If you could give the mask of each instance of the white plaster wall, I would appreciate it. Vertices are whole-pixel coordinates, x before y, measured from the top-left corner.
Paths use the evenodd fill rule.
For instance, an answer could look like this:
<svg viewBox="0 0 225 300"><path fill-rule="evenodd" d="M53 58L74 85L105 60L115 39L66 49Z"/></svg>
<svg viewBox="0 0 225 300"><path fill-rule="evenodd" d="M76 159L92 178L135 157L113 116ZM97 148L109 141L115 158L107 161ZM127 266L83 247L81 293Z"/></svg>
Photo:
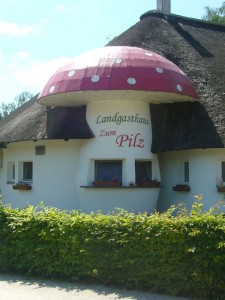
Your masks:
<svg viewBox="0 0 225 300"><path fill-rule="evenodd" d="M52 141L24 142L12 143L8 145L7 149L4 149L3 158L3 168L0 169L0 185L3 201L3 203L10 203L15 207L22 207L28 203L34 205L38 205L42 200L46 206L54 206L63 209L70 209L79 208L76 191L75 173L76 173L77 160L80 146L80 141ZM18 180L18 162L22 161L33 161L33 176L32 191L27 191L13 190L12 184L7 184L7 162L15 162L16 166L16 183ZM46 145L46 155L35 155L35 145Z"/></svg>
<svg viewBox="0 0 225 300"><path fill-rule="evenodd" d="M111 100L113 101L106 101L90 102L87 107L87 120L96 137L88 140L70 140L66 142L62 140L52 140L33 142L33 141L10 143L7 148L3 150L3 167L0 171L0 186L4 203L10 203L15 207L22 207L28 203L34 205L38 205L42 200L46 206L53 206L63 209L80 209L86 212L96 211L100 210L104 213L115 211L116 208L122 208L129 211L136 212L151 212L155 210L159 192L159 188L128 188L129 182L135 182L135 160L151 160L153 167L153 178L160 180L160 175L157 155L151 153L152 134L149 104L139 101L131 101L127 100L123 101ZM122 188L111 188L97 189L91 187L94 180L94 162L98 160L110 159L122 160L123 168ZM18 164L23 161L33 161L33 176L32 191L13 190L12 184L7 184L7 162L16 162L16 182L19 181L18 175ZM46 155L35 155L35 146L42 145L46 146ZM120 122L104 122L106 116L116 116L122 118ZM131 116L130 121L123 117L128 117ZM89 186L89 188L81 187L83 186Z"/></svg>
<svg viewBox="0 0 225 300"><path fill-rule="evenodd" d="M90 102L87 106L87 120L96 137L82 143L80 154L78 161L78 171L76 180L80 186L91 186L94 179L94 164L95 160L114 159L123 161L123 172L122 185L127 187L130 182L135 182L135 160L152 160L153 164L153 178L160 180L160 175L157 156L151 153L152 134L149 104L139 101L119 101L115 100L109 101L102 101ZM113 210L117 207L136 212L150 212L155 209L159 192L159 188L133 188L129 189L114 188L108 189L82 188L78 188L78 195L80 208L85 211L95 211L100 210L105 213ZM103 122L103 117L116 116L121 117L136 116L145 120L149 124L138 122L125 121L123 122ZM121 136L124 136L124 141L121 145ZM109 133L108 136L103 134Z"/></svg>
<svg viewBox="0 0 225 300"><path fill-rule="evenodd" d="M151 152L152 134L149 104L141 101L131 101L127 100L121 101L117 100L109 101L105 100L103 101L90 102L87 106L87 120L96 138L91 141L91 150L95 157L113 157L117 158L130 157L137 157L151 159L155 157ZM112 117L116 116L122 119L124 118L133 117L133 121L110 122L104 122L105 117ZM109 136L104 136L107 132L113 134ZM141 123L141 119L149 124ZM122 138L125 141L120 145Z"/></svg>
<svg viewBox="0 0 225 300"><path fill-rule="evenodd" d="M163 188L161 188L159 197L158 206L159 210L165 210L173 204L177 204L181 202L186 204L187 208L190 209L193 202L197 200L193 197L196 195L203 195L203 210L207 210L214 205L220 200L225 200L225 195L222 193L218 193L216 186L221 182L221 166L220 162L225 160L225 149L195 149L197 150L192 150L168 152L159 154L159 161ZM183 184L182 161L189 160L189 175L190 179L189 184L191 188L191 192L181 192L173 191L172 188L175 184ZM225 207L220 207L223 212Z"/></svg>

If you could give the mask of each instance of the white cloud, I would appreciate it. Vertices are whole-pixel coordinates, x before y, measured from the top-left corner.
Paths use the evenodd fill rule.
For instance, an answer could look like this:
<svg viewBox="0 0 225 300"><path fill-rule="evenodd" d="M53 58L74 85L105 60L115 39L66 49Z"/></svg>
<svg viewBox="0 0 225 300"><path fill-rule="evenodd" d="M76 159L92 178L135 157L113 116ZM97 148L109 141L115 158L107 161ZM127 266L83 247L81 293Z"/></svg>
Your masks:
<svg viewBox="0 0 225 300"><path fill-rule="evenodd" d="M30 54L28 51L20 51L16 53L16 55L18 58L23 59L27 58Z"/></svg>
<svg viewBox="0 0 225 300"><path fill-rule="evenodd" d="M18 36L24 36L30 34L33 30L34 29L30 26L19 26L17 23L9 22L0 21L0 35L9 34L9 35Z"/></svg>
<svg viewBox="0 0 225 300"><path fill-rule="evenodd" d="M42 25L42 24L46 24L50 23L50 20L46 18L47 19L44 19L40 20L39 24Z"/></svg>
<svg viewBox="0 0 225 300"><path fill-rule="evenodd" d="M0 48L0 64L3 60L3 52Z"/></svg>
<svg viewBox="0 0 225 300"><path fill-rule="evenodd" d="M20 26L19 24L12 22L10 22L0 21L0 35L5 35L20 36L24 36L28 35L32 33L35 33L40 31L44 25L50 23L50 20L48 19L43 19L39 21L39 22L32 26Z"/></svg>
<svg viewBox="0 0 225 300"><path fill-rule="evenodd" d="M56 6L56 10L60 12L64 12L66 9L65 5L61 4L59 4Z"/></svg>
<svg viewBox="0 0 225 300"><path fill-rule="evenodd" d="M50 78L57 70L58 69L70 61L71 61L71 59L64 57L60 57L53 60L45 62L40 63L36 62L36 63L26 68L24 66L23 68L19 67L14 64L12 64L8 65L8 70L9 68L11 72L13 76L14 76L18 79L21 84L38 88L38 90L41 90Z"/></svg>

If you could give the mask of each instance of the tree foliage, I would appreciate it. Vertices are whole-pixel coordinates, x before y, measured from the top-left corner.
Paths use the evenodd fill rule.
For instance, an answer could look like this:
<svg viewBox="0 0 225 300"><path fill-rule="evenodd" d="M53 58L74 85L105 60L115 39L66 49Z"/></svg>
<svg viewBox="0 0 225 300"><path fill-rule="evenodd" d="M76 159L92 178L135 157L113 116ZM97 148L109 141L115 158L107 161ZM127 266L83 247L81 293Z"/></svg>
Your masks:
<svg viewBox="0 0 225 300"><path fill-rule="evenodd" d="M7 104L3 102L0 106L0 119L1 119L7 116L13 111L22 105L33 97L33 96L30 92L24 91L15 97L13 102Z"/></svg>
<svg viewBox="0 0 225 300"><path fill-rule="evenodd" d="M216 8L212 8L208 6L204 8L206 13L205 14L203 17L203 19L209 21L225 25L225 2L223 2L221 6L222 7Z"/></svg>

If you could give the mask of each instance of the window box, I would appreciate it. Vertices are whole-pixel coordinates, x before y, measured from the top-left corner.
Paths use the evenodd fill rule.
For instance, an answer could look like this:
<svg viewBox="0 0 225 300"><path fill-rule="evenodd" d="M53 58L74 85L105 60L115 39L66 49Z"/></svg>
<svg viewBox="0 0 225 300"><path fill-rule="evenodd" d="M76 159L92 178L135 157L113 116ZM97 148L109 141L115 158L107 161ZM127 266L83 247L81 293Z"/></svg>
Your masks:
<svg viewBox="0 0 225 300"><path fill-rule="evenodd" d="M160 187L161 184L162 183L156 180L140 180L142 181L138 182L138 185L142 187L154 187L152 188L156 187Z"/></svg>
<svg viewBox="0 0 225 300"><path fill-rule="evenodd" d="M16 190L31 190L32 188L32 186L26 183L18 183L14 185L13 184L13 189Z"/></svg>
<svg viewBox="0 0 225 300"><path fill-rule="evenodd" d="M121 186L121 182L116 180L108 181L104 181L99 180L92 182L92 185L95 187L106 187Z"/></svg>
<svg viewBox="0 0 225 300"><path fill-rule="evenodd" d="M225 186L217 186L217 191L220 192L224 192L225 194Z"/></svg>
<svg viewBox="0 0 225 300"><path fill-rule="evenodd" d="M173 191L187 192L190 191L190 186L186 184L178 184L175 186L173 186Z"/></svg>

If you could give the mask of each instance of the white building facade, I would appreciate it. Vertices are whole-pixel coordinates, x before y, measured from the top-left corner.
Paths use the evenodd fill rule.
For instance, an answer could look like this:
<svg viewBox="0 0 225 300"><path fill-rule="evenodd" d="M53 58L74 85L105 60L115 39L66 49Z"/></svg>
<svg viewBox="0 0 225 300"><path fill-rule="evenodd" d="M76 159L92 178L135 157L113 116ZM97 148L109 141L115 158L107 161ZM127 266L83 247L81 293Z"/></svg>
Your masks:
<svg viewBox="0 0 225 300"><path fill-rule="evenodd" d="M152 153L152 114L149 104L172 103L197 101L198 96L188 78L175 64L148 50L132 47L105 47L83 55L59 70L52 76L39 96L38 102L49 110L62 107L71 108L86 106L85 120L93 134L93 138L69 138L65 128L65 138L38 138L6 142L1 151L0 186L4 204L10 203L15 207L22 207L27 204L36 205L43 201L45 205L68 210L81 210L85 212L100 211L104 213L112 212L119 208L135 213L144 212L151 213L158 209L162 211L174 204L182 202L190 209L195 195L203 194L204 208L208 209L220 200L224 200L223 187L225 180L225 154L223 149L194 149L179 151L168 151L161 153ZM71 123L79 123L76 118ZM55 127L59 121L56 117Z"/></svg>

